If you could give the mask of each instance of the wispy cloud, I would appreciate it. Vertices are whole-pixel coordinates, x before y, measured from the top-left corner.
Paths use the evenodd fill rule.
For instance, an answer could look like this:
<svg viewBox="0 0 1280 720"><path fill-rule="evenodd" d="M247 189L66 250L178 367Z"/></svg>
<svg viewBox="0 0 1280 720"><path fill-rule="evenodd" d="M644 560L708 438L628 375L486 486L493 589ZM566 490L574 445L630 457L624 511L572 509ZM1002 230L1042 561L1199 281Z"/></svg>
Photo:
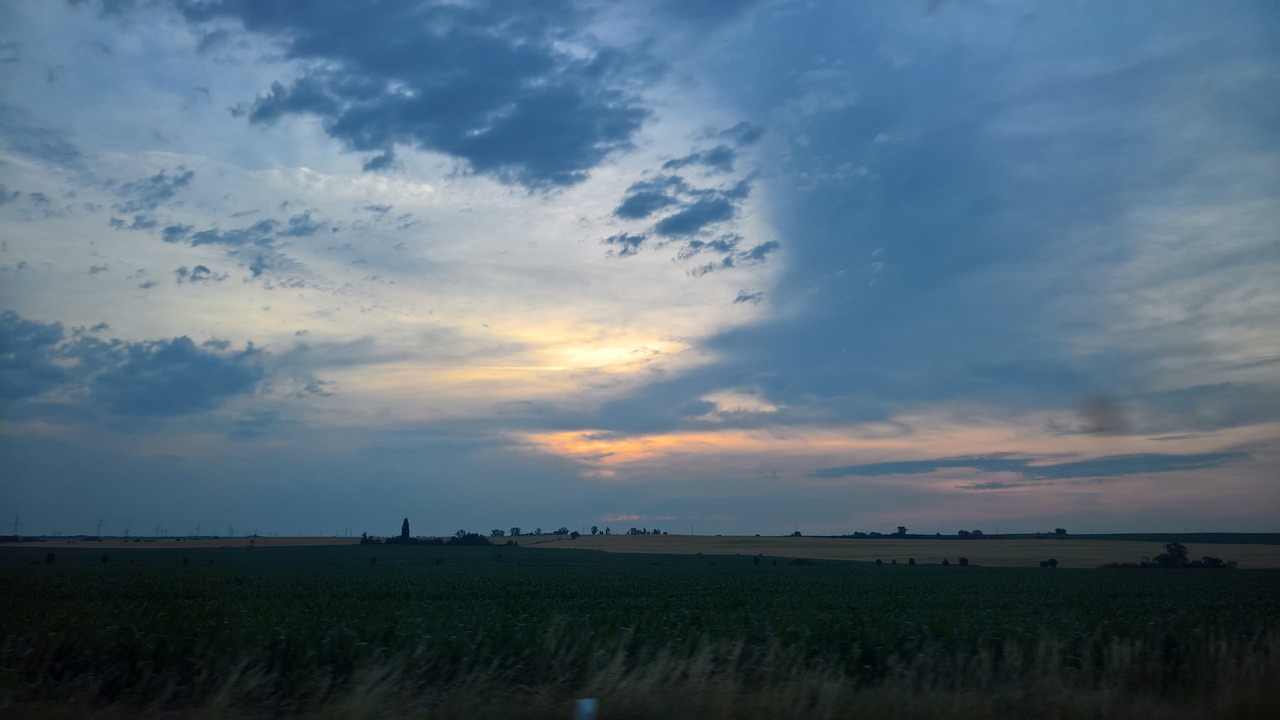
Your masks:
<svg viewBox="0 0 1280 720"><path fill-rule="evenodd" d="M818 478L864 477L929 473L950 469L964 469L995 473L1013 473L1032 480L1055 480L1111 477L1213 468L1251 459L1246 452L1219 452L1184 455L1156 454L1120 455L1053 463L1042 459L1004 456L981 456L942 458L927 460L874 463L822 469L811 472L810 476ZM977 488L996 487L988 483L971 486Z"/></svg>

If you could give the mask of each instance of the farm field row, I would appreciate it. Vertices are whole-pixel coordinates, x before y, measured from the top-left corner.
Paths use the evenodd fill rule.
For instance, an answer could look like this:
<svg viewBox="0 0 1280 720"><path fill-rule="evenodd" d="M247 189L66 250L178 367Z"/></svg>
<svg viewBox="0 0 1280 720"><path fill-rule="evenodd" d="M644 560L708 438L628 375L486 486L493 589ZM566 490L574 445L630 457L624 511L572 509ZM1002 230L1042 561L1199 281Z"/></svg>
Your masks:
<svg viewBox="0 0 1280 720"><path fill-rule="evenodd" d="M873 562L878 559L903 563L913 557L917 563L940 564L944 558L955 564L959 557L966 557L970 563L992 567L1036 567L1040 561L1055 557L1063 567L1092 568L1112 562L1134 562L1163 552L1162 543L1064 538L1027 539L865 538L650 535L584 535L577 538L543 535L514 538L521 546L551 549L589 549L620 553L700 554L709 555L750 555ZM1280 545L1214 544L1189 545L1192 558L1210 556L1237 563L1241 569L1280 569Z"/></svg>
<svg viewBox="0 0 1280 720"><path fill-rule="evenodd" d="M1076 537L1035 539L869 538L668 535L599 535L566 536L550 535L491 538L496 546L511 540L523 547L546 549L574 549L621 553L689 555L764 555L774 557L858 561L906 562L910 557L923 564L940 564L944 558L954 563L963 556L973 564L994 567L1034 567L1047 558L1055 558L1062 567L1091 568L1114 562L1132 562L1164 552L1161 541L1100 540ZM99 548L104 550L250 548L359 545L359 538L335 537L237 537L178 540L170 538L125 540L109 538L96 540L50 538L41 542L6 543L3 547L45 548L54 552L66 548ZM1280 545L1236 543L1188 543L1192 559L1208 556L1236 562L1241 569L1280 569Z"/></svg>
<svg viewBox="0 0 1280 720"><path fill-rule="evenodd" d="M62 549L47 563L44 548L0 548L0 717L88 717L379 717L568 718L574 698L598 697L604 718L838 718L1027 717L1160 718L1274 717L1280 706L1271 688L1280 680L1280 601L1273 591L1280 573L907 566L726 556L614 554L585 550L415 545L100 550L86 547Z"/></svg>

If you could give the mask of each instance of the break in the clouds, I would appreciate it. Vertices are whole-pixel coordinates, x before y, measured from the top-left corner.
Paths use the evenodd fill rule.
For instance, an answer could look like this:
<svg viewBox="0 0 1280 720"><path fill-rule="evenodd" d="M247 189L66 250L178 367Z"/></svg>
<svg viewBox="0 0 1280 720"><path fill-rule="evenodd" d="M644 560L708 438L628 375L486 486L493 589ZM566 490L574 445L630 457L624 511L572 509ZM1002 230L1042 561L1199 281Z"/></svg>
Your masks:
<svg viewBox="0 0 1280 720"><path fill-rule="evenodd" d="M989 520L1004 529L1276 529L1280 422L1280 233L1276 5L1242 0L1217 3L755 2L252 2L248 0L18 0L0 5L0 444L0 507L47 531L159 523L258 524L265 532L382 531L408 513L424 531L596 524L632 516L719 532L945 530Z"/></svg>

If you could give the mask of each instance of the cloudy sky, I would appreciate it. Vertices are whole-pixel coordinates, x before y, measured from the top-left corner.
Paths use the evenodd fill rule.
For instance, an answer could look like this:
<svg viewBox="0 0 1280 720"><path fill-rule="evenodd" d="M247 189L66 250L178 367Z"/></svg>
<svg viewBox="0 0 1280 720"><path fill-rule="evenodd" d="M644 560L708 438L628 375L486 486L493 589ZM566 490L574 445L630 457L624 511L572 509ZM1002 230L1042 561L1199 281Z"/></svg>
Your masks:
<svg viewBox="0 0 1280 720"><path fill-rule="evenodd" d="M1026 531L1280 530L1280 4L1269 2L734 1L420 0L11 0L0 8L0 526L26 533L134 532L393 533L407 514L416 533L592 525L706 533Z"/></svg>

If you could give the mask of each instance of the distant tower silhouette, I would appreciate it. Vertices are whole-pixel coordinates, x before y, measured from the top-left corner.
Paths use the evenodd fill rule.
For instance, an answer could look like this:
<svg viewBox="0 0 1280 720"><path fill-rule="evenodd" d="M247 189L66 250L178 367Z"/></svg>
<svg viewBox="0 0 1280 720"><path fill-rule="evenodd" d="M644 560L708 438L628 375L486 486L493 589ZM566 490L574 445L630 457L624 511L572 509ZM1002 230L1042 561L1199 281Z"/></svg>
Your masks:
<svg viewBox="0 0 1280 720"><path fill-rule="evenodd" d="M409 522L407 518L404 518L402 525L400 534L400 538L406 540L410 538L409 531Z"/></svg>

